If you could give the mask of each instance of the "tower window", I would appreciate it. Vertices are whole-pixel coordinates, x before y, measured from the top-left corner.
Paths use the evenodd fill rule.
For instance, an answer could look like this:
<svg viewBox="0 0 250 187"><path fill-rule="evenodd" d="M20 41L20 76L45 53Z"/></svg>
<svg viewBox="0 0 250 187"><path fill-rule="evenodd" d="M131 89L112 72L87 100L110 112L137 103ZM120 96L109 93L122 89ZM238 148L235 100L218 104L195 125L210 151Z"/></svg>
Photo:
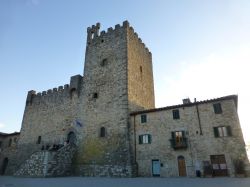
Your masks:
<svg viewBox="0 0 250 187"><path fill-rule="evenodd" d="M108 62L106 58L102 60L100 65L103 66L107 65Z"/></svg>
<svg viewBox="0 0 250 187"><path fill-rule="evenodd" d="M140 66L140 71L142 74L142 66Z"/></svg>
<svg viewBox="0 0 250 187"><path fill-rule="evenodd" d="M106 131L105 127L101 127L100 132L100 137L105 137L106 135Z"/></svg>
<svg viewBox="0 0 250 187"><path fill-rule="evenodd" d="M93 93L93 98L96 99L98 98L98 93L94 92L96 93Z"/></svg>
<svg viewBox="0 0 250 187"><path fill-rule="evenodd" d="M37 143L38 144L42 143L41 142L41 136L38 136Z"/></svg>

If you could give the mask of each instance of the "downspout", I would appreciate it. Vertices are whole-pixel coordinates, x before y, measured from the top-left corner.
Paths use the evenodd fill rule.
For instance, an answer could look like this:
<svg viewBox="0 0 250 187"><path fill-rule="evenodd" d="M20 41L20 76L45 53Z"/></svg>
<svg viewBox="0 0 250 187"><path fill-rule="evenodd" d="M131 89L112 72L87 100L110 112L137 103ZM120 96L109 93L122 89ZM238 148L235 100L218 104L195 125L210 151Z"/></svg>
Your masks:
<svg viewBox="0 0 250 187"><path fill-rule="evenodd" d="M134 158L135 164L137 159L136 156L137 156L136 153L136 134L135 121L135 114L134 116L134 124L133 128L134 132Z"/></svg>
<svg viewBox="0 0 250 187"><path fill-rule="evenodd" d="M197 111L197 118L198 118L199 129L200 129L200 135L203 135L203 132L202 133L201 120L200 120L200 114L199 114L198 104L195 104L196 107L196 111ZM196 99L195 99L196 100ZM196 102L196 101L195 101Z"/></svg>

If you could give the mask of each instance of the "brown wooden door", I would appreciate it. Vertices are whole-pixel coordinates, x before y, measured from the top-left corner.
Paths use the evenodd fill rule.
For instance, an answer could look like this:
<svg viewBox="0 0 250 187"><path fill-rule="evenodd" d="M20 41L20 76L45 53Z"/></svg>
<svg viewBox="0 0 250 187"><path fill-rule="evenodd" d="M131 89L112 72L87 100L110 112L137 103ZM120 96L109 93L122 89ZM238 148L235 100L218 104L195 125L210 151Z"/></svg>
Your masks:
<svg viewBox="0 0 250 187"><path fill-rule="evenodd" d="M227 169L226 160L224 155L211 155L210 157L213 170L213 175L216 176L227 176Z"/></svg>
<svg viewBox="0 0 250 187"><path fill-rule="evenodd" d="M178 164L179 176L186 176L186 169L185 158L183 156L179 156L178 159Z"/></svg>

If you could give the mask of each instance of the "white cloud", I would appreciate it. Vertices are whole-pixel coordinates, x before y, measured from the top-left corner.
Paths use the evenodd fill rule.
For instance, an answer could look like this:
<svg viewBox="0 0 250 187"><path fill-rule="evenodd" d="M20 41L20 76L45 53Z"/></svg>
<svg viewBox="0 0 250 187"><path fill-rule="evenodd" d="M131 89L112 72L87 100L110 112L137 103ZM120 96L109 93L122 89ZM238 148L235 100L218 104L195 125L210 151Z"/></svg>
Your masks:
<svg viewBox="0 0 250 187"><path fill-rule="evenodd" d="M224 96L232 94L238 94L239 98L239 105L238 111L244 135L248 142L250 139L250 131L248 113L248 109L250 105L250 90L249 85L250 75L249 71L250 59L250 44L247 46L239 46L232 48L228 48L218 52L215 52L197 61L189 62L185 63L181 62L176 65L180 72L174 72L170 75L166 75L162 78L163 82L159 84L156 83L156 103L158 107L163 106L176 104L180 104L182 98L190 97L191 101L195 96L198 100L211 99L211 98Z"/></svg>
<svg viewBox="0 0 250 187"><path fill-rule="evenodd" d="M5 126L6 125L0 122L0 129L4 128Z"/></svg>

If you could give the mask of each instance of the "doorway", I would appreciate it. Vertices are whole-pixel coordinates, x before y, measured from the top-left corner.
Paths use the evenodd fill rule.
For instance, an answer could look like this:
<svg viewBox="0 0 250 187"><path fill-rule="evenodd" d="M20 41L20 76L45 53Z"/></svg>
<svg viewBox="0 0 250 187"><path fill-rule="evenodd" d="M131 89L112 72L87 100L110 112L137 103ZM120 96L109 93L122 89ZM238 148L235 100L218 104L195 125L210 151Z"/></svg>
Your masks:
<svg viewBox="0 0 250 187"><path fill-rule="evenodd" d="M3 175L4 175L8 164L8 160L9 161L7 157L5 158L4 159L2 164L1 173L0 174Z"/></svg>
<svg viewBox="0 0 250 187"><path fill-rule="evenodd" d="M227 166L226 162L225 155L211 155L210 157L213 170L213 176L225 176L229 175L227 173Z"/></svg>
<svg viewBox="0 0 250 187"><path fill-rule="evenodd" d="M182 156L178 156L177 160L178 158L178 166L179 176L183 176L181 177L187 176L186 169L185 158Z"/></svg>
<svg viewBox="0 0 250 187"><path fill-rule="evenodd" d="M152 160L152 175L155 176L160 176L160 162L157 158L156 160Z"/></svg>
<svg viewBox="0 0 250 187"><path fill-rule="evenodd" d="M76 144L76 137L75 133L71 131L70 133L69 131L67 138L67 142L71 144Z"/></svg>

